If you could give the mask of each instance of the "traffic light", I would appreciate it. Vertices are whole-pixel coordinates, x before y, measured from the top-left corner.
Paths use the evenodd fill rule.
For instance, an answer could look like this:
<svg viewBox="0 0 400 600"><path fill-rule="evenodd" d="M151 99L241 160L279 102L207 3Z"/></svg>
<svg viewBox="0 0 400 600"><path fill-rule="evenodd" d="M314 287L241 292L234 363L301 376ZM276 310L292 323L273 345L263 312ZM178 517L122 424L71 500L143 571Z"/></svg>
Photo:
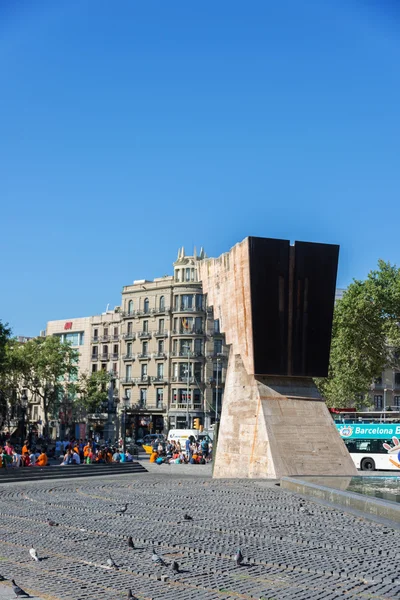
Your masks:
<svg viewBox="0 0 400 600"><path fill-rule="evenodd" d="M200 419L198 418L194 418L193 423L193 428L199 430L200 428Z"/></svg>

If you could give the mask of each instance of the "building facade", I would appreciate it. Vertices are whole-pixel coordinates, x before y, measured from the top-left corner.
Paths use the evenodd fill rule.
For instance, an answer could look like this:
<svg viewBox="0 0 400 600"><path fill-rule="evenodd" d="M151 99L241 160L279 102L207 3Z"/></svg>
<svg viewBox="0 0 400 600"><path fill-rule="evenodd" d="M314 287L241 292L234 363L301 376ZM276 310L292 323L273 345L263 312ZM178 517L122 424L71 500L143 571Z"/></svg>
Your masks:
<svg viewBox="0 0 400 600"><path fill-rule="evenodd" d="M381 376L374 381L370 394L370 398L372 406L372 410L377 411L386 410L400 412L400 364L398 369L386 369Z"/></svg>
<svg viewBox="0 0 400 600"><path fill-rule="evenodd" d="M123 322L122 329L122 345L120 369L120 385L122 389L127 434L138 437L148 433L166 431L170 428L191 428L195 417L207 428L220 414L227 362L227 352L218 323L214 322L212 308L208 307L198 278L197 263L205 257L203 250L200 255L186 256L182 247L174 264L174 275L158 278L153 281L139 280L123 288L121 306Z"/></svg>

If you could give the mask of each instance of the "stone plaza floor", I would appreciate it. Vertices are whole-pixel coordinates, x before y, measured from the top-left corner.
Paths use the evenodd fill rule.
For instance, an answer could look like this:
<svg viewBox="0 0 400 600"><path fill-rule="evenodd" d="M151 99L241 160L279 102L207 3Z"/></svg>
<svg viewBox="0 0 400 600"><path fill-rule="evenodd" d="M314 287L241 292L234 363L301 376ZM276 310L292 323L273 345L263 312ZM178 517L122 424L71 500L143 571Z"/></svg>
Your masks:
<svg viewBox="0 0 400 600"><path fill-rule="evenodd" d="M15 597L9 585L11 577L34 597L46 600L115 600L127 598L129 588L139 600L286 599L360 598L371 599L400 598L400 533L398 529L318 504L266 482L211 479L209 470L195 471L196 466L188 465L182 470L177 465L152 468L149 473L128 475L0 485L0 573L8 580L0 584L0 600ZM156 566L151 559L152 544L167 566ZM237 567L233 558L239 546L244 556L244 565ZM109 552L117 564L118 570L106 568ZM42 559L38 564L28 554L33 546ZM175 559L182 571L175 575L170 566ZM136 549L129 549L127 537L132 536ZM182 519L185 512L194 517L190 522ZM126 503L128 507L124 514L117 513ZM53 519L58 525L49 526L47 519Z"/></svg>

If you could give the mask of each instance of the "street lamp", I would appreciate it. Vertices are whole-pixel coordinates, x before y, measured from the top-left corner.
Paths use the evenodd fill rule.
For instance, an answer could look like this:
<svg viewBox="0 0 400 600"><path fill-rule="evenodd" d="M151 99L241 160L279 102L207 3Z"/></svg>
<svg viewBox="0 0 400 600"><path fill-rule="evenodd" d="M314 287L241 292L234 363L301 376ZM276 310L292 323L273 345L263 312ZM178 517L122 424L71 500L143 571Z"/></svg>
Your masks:
<svg viewBox="0 0 400 600"><path fill-rule="evenodd" d="M125 395L122 399L122 400L124 404L124 411L123 430L123 437L122 435L123 443L123 451L125 455L126 447L126 413L128 405L130 401L130 398L126 395L125 391Z"/></svg>
<svg viewBox="0 0 400 600"><path fill-rule="evenodd" d="M23 443L25 439L26 434L25 430L26 430L25 424L27 408L28 404L28 397L25 389L24 389L21 395L21 400L20 398L21 403L22 413L22 418L21 439L21 447Z"/></svg>
<svg viewBox="0 0 400 600"><path fill-rule="evenodd" d="M190 382L190 355L191 347L189 343L182 345L182 348L186 348L187 350L187 356L188 360L187 367L187 382L186 403L186 426L188 430L190 426L189 411L189 404Z"/></svg>

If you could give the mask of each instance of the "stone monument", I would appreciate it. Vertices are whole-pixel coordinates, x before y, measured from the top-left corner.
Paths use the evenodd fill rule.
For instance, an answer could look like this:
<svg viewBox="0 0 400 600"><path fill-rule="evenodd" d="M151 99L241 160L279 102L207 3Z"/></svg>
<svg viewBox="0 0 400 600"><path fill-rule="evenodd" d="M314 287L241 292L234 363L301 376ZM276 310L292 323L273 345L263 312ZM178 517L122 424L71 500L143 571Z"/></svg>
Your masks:
<svg viewBox="0 0 400 600"><path fill-rule="evenodd" d="M327 376L328 369L339 246L302 242L291 245L289 241L264 238L249 237L216 259L205 259L199 263L200 275L209 305L214 306L214 314L230 348L218 442L213 475L218 478L274 478L297 475L356 475L355 466L312 379Z"/></svg>

